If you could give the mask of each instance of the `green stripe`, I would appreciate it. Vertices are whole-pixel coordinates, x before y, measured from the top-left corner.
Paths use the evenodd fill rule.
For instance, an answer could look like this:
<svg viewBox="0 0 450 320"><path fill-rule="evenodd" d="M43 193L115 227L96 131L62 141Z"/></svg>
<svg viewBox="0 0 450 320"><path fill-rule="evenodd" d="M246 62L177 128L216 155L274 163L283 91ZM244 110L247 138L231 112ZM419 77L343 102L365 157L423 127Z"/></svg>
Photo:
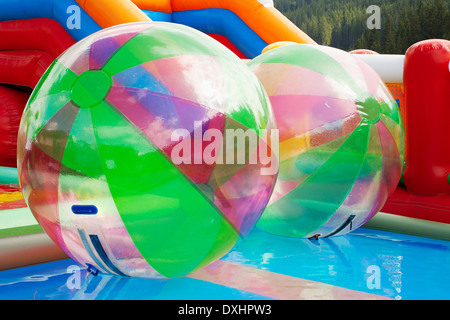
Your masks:
<svg viewBox="0 0 450 320"><path fill-rule="evenodd" d="M362 166L361 171L357 179L359 179L362 177L371 176L375 173L380 171L380 174L383 167L383 155L381 142L378 129L374 124L370 126L370 134L367 152Z"/></svg>
<svg viewBox="0 0 450 320"><path fill-rule="evenodd" d="M405 136L403 127L398 124L392 119L383 114L382 114L380 118L380 119L387 129L393 138L396 144L397 148L398 151L401 158L402 166L404 165L403 160L404 160L405 152Z"/></svg>
<svg viewBox="0 0 450 320"><path fill-rule="evenodd" d="M58 162L61 162L70 130L77 115L80 109L69 102L54 115L42 128L36 136L33 142L41 150Z"/></svg>
<svg viewBox="0 0 450 320"><path fill-rule="evenodd" d="M168 277L183 276L206 262L210 262L222 254L228 252L237 240L238 235L233 228L181 173L160 154L159 150L106 103L103 103L91 109L97 144L104 172L114 201L124 223L137 248L150 265L162 274Z"/></svg>
<svg viewBox="0 0 450 320"><path fill-rule="evenodd" d="M90 109L79 109L78 115L75 119L68 138L62 160L62 164L67 167L77 171L84 175L95 179L99 179L104 176L103 170L98 151L92 121Z"/></svg>
<svg viewBox="0 0 450 320"><path fill-rule="evenodd" d="M78 75L57 60L55 60L42 77L33 92L28 102L23 115L21 124L27 124L27 136L30 141L34 140L35 136L39 133L42 128L59 110L65 106L70 99L70 92L73 84L78 79Z"/></svg>
<svg viewBox="0 0 450 320"><path fill-rule="evenodd" d="M235 59L219 59L223 75L216 75L225 81L226 91L226 98L227 108L224 110L216 110L223 113L248 128L254 130L256 134L260 135L260 129L266 129L273 118L268 96L262 85L259 81L256 75L249 71L248 66L242 62Z"/></svg>
<svg viewBox="0 0 450 320"><path fill-rule="evenodd" d="M294 190L284 197L267 208L258 224L263 229L269 230L276 234L298 237L304 237L316 230L326 222L341 205L352 188L356 178L360 171L367 151L369 140L370 126L361 124L348 138L342 146L319 168Z"/></svg>
<svg viewBox="0 0 450 320"><path fill-rule="evenodd" d="M372 124L370 127L370 134L367 153L366 154L359 173L354 180L357 181L373 182L369 185L364 186L373 188L376 184L376 188L365 194L364 200L367 205L366 206L357 208L356 210L364 210L360 215L367 215L376 203L378 197L379 189L384 188L383 183L383 179L381 175L383 164L383 159L381 142L376 125ZM339 209L341 214L340 216L340 220L334 219L333 223L334 227L344 224L345 226L345 221L348 221L350 215L355 213L346 208ZM358 188L362 185L356 185L349 191L348 195L353 191L354 187ZM355 193L361 193L361 190L357 189ZM353 225L353 228L358 227L358 225ZM328 233L326 236L330 236Z"/></svg>
<svg viewBox="0 0 450 320"><path fill-rule="evenodd" d="M47 124L50 119L55 116L58 111L65 106L70 99L69 97L70 93L66 91L59 93L41 97L37 97L35 101L27 105L21 120L21 127L26 125L26 128L21 128L21 130L26 130L26 135L29 140L33 141L44 125Z"/></svg>
<svg viewBox="0 0 450 320"><path fill-rule="evenodd" d="M0 238L14 237L18 236L22 236L32 234L43 233L44 231L41 226L38 224L36 225L19 227L6 229L0 229Z"/></svg>
<svg viewBox="0 0 450 320"><path fill-rule="evenodd" d="M297 156L284 160L280 164L280 170L278 178L287 181L298 181L296 182L304 181L308 176L312 174L331 157L334 153L346 140L350 134L346 134L331 141L320 145L303 152Z"/></svg>
<svg viewBox="0 0 450 320"><path fill-rule="evenodd" d="M397 101L389 101L387 102L382 102L380 103L381 109L381 113L388 117L398 124L398 125L403 126L402 120L399 108L396 102Z"/></svg>
<svg viewBox="0 0 450 320"><path fill-rule="evenodd" d="M129 40L116 51L104 65L102 69L112 76L132 67L148 62L164 58L182 55L206 55L227 57L227 52L220 47L205 35L187 27L174 24L160 24L152 27L141 32Z"/></svg>
<svg viewBox="0 0 450 320"><path fill-rule="evenodd" d="M332 79L342 84L347 86L351 89L358 95L363 93L361 89L354 80L353 78L342 65L331 56L318 49L312 45L299 44L279 47L273 50L271 50L253 59L249 66L264 63L281 63L298 66L304 68L309 69Z"/></svg>
<svg viewBox="0 0 450 320"><path fill-rule="evenodd" d="M44 95L49 96L54 94L58 94L65 91L70 91L73 84L78 78L78 75L63 64L56 59L49 67L41 78L29 99L28 105L33 103Z"/></svg>

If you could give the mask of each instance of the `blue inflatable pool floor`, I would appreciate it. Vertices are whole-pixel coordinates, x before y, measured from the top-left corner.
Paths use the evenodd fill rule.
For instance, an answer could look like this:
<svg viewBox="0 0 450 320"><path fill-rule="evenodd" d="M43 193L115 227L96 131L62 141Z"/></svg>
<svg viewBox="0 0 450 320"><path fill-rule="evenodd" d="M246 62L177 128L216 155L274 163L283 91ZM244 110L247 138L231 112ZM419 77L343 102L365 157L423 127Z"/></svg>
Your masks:
<svg viewBox="0 0 450 320"><path fill-rule="evenodd" d="M390 299L405 300L450 299L450 242L360 228L348 235L328 239L310 240L279 237L254 229L245 240L241 240L230 253L214 264L185 277L173 279L148 279L122 278L106 275L93 276L71 259L64 260L0 272L0 299L43 300L114 300L142 299L163 300L258 300L273 299L280 300L303 299Z"/></svg>

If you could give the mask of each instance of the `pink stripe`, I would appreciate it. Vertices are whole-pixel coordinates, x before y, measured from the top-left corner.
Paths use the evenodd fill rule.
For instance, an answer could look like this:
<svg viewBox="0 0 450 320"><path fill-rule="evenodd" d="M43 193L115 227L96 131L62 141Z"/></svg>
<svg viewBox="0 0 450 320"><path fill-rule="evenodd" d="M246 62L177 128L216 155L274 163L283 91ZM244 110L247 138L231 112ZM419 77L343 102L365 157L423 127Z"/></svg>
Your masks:
<svg viewBox="0 0 450 320"><path fill-rule="evenodd" d="M279 178L276 182L276 184L272 194L268 205L270 205L276 202L286 195L292 191L298 186L300 185L300 182L296 181L284 181Z"/></svg>
<svg viewBox="0 0 450 320"><path fill-rule="evenodd" d="M235 263L220 260L204 268L196 271L188 276L194 279L201 280L239 290L250 292L267 297L280 300L317 300L321 299L332 300L393 300L389 298L373 294L352 290L314 281L294 277L246 266Z"/></svg>
<svg viewBox="0 0 450 320"><path fill-rule="evenodd" d="M356 95L355 93L351 91L346 87L329 77L312 70L296 66L291 66L290 70L285 72L283 79L278 82L276 89L272 88L273 93L269 93L269 96L282 95L305 95L329 97L338 99L349 100L355 99ZM264 71L263 75L267 74L267 78L279 72L274 69L271 73L270 69ZM262 82L266 88L266 83L262 81ZM270 64L264 67L269 68ZM274 67L278 66L274 63Z"/></svg>
<svg viewBox="0 0 450 320"><path fill-rule="evenodd" d="M281 141L303 134L314 129L347 117L357 111L356 105L354 101L337 99L328 97L305 95L286 95L284 96L274 96L270 98L279 130L280 140Z"/></svg>
<svg viewBox="0 0 450 320"><path fill-rule="evenodd" d="M202 122L202 128L199 129L203 137L204 132L208 129L217 129L222 131L225 119L224 115L217 112L205 109L204 107L185 100L155 92L148 91L144 89L117 87L113 86L107 100L112 104L150 139L154 145L160 149L169 157L171 157L173 148L181 141L172 140L172 135L176 129L184 129L191 133L191 150L195 150L194 126L197 120ZM206 183L214 166L204 163L203 158L201 163L197 164L195 159L196 153L192 151L191 158L191 164L180 164L179 167L194 183ZM154 115L153 112L164 106L159 104L151 104L152 100L166 103L167 109L172 109L176 112L182 111L181 116L169 119ZM203 152L208 143L204 143L200 140L200 146ZM138 100L141 95L143 101Z"/></svg>
<svg viewBox="0 0 450 320"><path fill-rule="evenodd" d="M363 91L368 91L362 71L359 67L357 63L358 59L352 55L346 52L339 49L329 47L321 46L317 46L317 49L328 55L331 58L338 62L347 72L349 76L353 78L355 84Z"/></svg>
<svg viewBox="0 0 450 320"><path fill-rule="evenodd" d="M218 186L214 193L215 195L214 202L219 209L224 213L233 225L237 227L241 234L245 236L256 223L266 206L276 178L276 167L273 173L262 174L263 166L260 158L255 165L250 160L222 184L218 183ZM276 165L277 163L274 153L270 152L271 156L269 165ZM259 147L266 142L258 137L259 141ZM259 152L255 150L253 155L256 160ZM266 151L271 147L267 146ZM214 176L216 171L212 171Z"/></svg>
<svg viewBox="0 0 450 320"><path fill-rule="evenodd" d="M364 224L371 219L374 215L378 213L384 205L388 197L388 194L384 176L386 173L386 168L384 164L384 155L382 155L383 159L381 174L377 194L370 212L361 222L357 224L357 228ZM383 153L382 142L383 138L377 126L374 127L376 128L372 127L372 130L377 130L377 134L379 135L380 143L379 147Z"/></svg>
<svg viewBox="0 0 450 320"><path fill-rule="evenodd" d="M386 126L382 121L378 121L376 125L377 126L381 142L382 149L383 155L383 170L385 170L383 173L383 179L386 183L388 195L392 194L396 188L401 176L401 168L400 157L396 142Z"/></svg>
<svg viewBox="0 0 450 320"><path fill-rule="evenodd" d="M360 225L363 225L382 209L390 195L393 193L401 176L401 168L400 161L395 159L400 159L395 141L387 128L380 120L376 125L380 139L383 156L383 161L380 185L378 194L370 213ZM398 170L394 168L398 166ZM397 181L397 183L393 183L393 181Z"/></svg>
<svg viewBox="0 0 450 320"><path fill-rule="evenodd" d="M381 83L381 80L379 76L371 67L361 60L357 58L357 63L363 74L368 90L372 95L376 96L379 87Z"/></svg>
<svg viewBox="0 0 450 320"><path fill-rule="evenodd" d="M154 66L159 73L159 79L169 91L171 95L183 99L206 105L211 109L225 113L230 98L228 95L229 85L223 75L224 71L221 61L216 57L203 55L200 60L197 55L184 55L164 58L153 61Z"/></svg>
<svg viewBox="0 0 450 320"><path fill-rule="evenodd" d="M258 78L263 85L268 95L269 96L287 94L294 94L296 93L295 89L292 89L292 83L286 86L284 80L293 69L295 69L295 66L284 63L264 63L252 67L252 71L256 74ZM282 88L287 89L287 92L282 92L278 93L277 90L282 89Z"/></svg>

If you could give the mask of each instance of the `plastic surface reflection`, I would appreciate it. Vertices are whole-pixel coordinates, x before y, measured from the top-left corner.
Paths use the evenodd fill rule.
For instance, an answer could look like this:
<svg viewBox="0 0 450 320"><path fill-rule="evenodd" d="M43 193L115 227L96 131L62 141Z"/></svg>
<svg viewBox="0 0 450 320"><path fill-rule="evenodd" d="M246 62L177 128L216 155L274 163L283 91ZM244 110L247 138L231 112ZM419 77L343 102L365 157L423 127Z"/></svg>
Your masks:
<svg viewBox="0 0 450 320"><path fill-rule="evenodd" d="M23 194L35 217L52 239L72 257L85 266L116 275L157 278L182 276L217 260L231 249L239 237L247 234L259 218L270 197L278 169L278 162L261 132L274 127L269 100L258 79L241 60L217 42L202 33L181 25L162 23L133 23L105 29L77 43L54 62L36 88L24 112L19 133L18 169ZM269 161L250 163L250 148L239 149L223 137L229 130L240 130L256 140L258 145L267 147ZM245 162L220 162L219 157L230 150L244 153ZM263 175L260 171L274 163L276 169Z"/></svg>
<svg viewBox="0 0 450 320"><path fill-rule="evenodd" d="M250 61L249 66L262 82L271 100L280 136L280 171L274 192L269 204L258 224L261 229L279 235L295 237L327 237L344 234L359 227L381 209L388 197L395 189L401 176L403 166L404 132L398 106L375 71L346 52L329 47L293 44L275 48Z"/></svg>
<svg viewBox="0 0 450 320"><path fill-rule="evenodd" d="M386 298L408 300L433 299L449 299L450 295L448 291L450 280L447 276L449 268L450 257L447 253L450 249L449 242L377 231L361 228L347 235L314 241L275 236L254 228L244 240L238 243L226 256L207 267L188 276L172 279L149 279L127 278L99 274L96 278L70 259L0 272L0 299L51 300L108 299L216 300L311 299L349 299L353 300Z"/></svg>

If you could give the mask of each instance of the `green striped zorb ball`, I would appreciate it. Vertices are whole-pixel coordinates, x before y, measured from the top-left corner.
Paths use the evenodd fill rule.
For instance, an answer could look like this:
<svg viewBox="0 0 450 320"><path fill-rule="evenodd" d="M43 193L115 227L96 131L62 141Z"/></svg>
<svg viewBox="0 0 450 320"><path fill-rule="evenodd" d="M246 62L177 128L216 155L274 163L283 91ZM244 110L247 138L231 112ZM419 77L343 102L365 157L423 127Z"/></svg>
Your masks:
<svg viewBox="0 0 450 320"><path fill-rule="evenodd" d="M23 194L32 212L45 231L69 256L92 270L123 276L158 278L183 276L218 259L227 253L240 237L244 237L256 223L268 201L277 175L278 163L264 132L274 126L270 103L260 82L244 63L226 48L211 38L191 28L175 24L150 22L126 24L103 30L88 37L71 47L51 65L34 91L24 112L19 131L18 169ZM257 146L256 150L267 149L267 158L251 157L256 151L250 148L250 144L235 143L225 137L238 131ZM275 169L269 171L272 159Z"/></svg>
<svg viewBox="0 0 450 320"><path fill-rule="evenodd" d="M279 131L280 165L279 174L273 194L267 207L257 225L261 229L279 235L294 237L327 237L345 234L361 226L383 207L388 197L395 189L401 176L403 166L404 132L398 106L376 72L356 57L341 50L322 46L294 44L279 47L259 56L250 62L249 66L262 82L270 98Z"/></svg>

